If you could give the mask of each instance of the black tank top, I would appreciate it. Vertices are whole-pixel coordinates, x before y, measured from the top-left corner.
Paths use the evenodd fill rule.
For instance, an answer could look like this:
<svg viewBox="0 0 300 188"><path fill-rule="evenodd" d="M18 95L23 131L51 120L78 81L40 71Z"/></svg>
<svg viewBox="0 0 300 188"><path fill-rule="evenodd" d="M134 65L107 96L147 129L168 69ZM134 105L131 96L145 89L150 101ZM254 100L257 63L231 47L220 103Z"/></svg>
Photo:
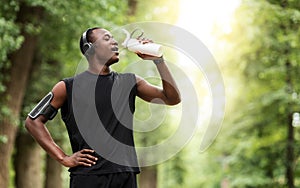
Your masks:
<svg viewBox="0 0 300 188"><path fill-rule="evenodd" d="M62 118L65 123L68 133L73 152L88 148L96 151L95 156L99 158L96 164L91 167L78 166L68 169L73 174L99 174L125 172L129 172L140 173L138 165L136 153L134 146L133 131L133 114L135 110L135 99L137 91L136 79L134 74L127 73L123 74L112 72L107 75L96 75L86 71L71 78L67 78L63 80L66 85L67 95L67 99L61 109Z"/></svg>

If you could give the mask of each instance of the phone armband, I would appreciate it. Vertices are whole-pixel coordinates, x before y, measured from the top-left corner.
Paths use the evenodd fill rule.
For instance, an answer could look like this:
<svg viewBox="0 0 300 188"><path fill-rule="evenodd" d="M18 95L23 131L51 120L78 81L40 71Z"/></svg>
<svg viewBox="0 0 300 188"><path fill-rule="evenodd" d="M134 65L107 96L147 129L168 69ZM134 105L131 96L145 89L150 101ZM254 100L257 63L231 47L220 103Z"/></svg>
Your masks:
<svg viewBox="0 0 300 188"><path fill-rule="evenodd" d="M54 96L53 92L49 92L38 104L34 107L28 115L31 119L35 119L40 115L44 115L48 120L52 120L56 115L58 111L57 109L53 107L50 103L52 100Z"/></svg>

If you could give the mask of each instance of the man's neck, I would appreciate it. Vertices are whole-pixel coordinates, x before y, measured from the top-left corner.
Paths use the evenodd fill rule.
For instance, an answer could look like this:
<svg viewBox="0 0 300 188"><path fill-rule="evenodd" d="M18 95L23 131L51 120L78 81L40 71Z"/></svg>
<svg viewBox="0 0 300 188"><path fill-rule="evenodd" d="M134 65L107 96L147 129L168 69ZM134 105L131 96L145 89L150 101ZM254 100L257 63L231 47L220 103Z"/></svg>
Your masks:
<svg viewBox="0 0 300 188"><path fill-rule="evenodd" d="M106 75L110 73L111 71L110 67L106 65L99 65L89 64L88 71L94 74L102 75Z"/></svg>

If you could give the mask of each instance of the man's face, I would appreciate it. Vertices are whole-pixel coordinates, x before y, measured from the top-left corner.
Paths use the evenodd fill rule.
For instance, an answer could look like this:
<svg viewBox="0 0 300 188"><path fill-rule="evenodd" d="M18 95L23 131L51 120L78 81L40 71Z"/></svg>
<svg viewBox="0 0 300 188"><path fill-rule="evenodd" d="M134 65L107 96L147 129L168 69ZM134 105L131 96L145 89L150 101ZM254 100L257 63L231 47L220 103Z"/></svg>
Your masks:
<svg viewBox="0 0 300 188"><path fill-rule="evenodd" d="M112 64L119 61L119 57L118 44L116 40L115 40L110 32L104 29L94 29L92 35L92 40L96 58L104 62L104 64L108 64L106 63Z"/></svg>

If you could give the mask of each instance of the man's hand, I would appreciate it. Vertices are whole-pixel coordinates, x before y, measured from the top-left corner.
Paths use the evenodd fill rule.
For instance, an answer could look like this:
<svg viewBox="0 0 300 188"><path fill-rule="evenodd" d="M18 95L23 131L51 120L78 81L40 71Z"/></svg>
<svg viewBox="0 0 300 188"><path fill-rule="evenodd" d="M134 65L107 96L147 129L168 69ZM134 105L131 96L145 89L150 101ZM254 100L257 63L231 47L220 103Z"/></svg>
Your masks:
<svg viewBox="0 0 300 188"><path fill-rule="evenodd" d="M150 56L152 55L143 54L139 52L135 53L141 58L144 60L155 60L160 58L162 57Z"/></svg>
<svg viewBox="0 0 300 188"><path fill-rule="evenodd" d="M96 164L96 161L99 159L92 155L96 151L89 149L84 149L75 153L70 156L68 156L64 157L61 163L65 166L67 167L71 167L80 166L80 165L89 167Z"/></svg>
<svg viewBox="0 0 300 188"><path fill-rule="evenodd" d="M155 60L160 58L162 57L153 56L145 54L138 52L136 52L137 55L144 60ZM150 39L142 38L138 38L138 39L141 44L152 43L154 42Z"/></svg>

